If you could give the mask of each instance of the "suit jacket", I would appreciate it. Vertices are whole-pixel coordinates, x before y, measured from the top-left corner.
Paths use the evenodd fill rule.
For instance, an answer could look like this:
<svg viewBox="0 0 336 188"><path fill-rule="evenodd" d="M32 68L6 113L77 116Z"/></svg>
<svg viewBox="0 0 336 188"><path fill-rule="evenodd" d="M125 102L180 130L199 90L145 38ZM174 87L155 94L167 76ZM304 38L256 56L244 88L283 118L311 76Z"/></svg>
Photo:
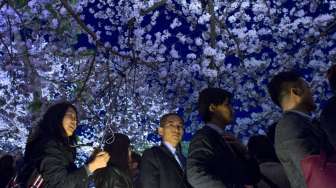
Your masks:
<svg viewBox="0 0 336 188"><path fill-rule="evenodd" d="M321 128L324 130L328 137L328 139L335 149L336 149L336 96L335 96L328 100L328 101L321 114L320 120L321 122Z"/></svg>
<svg viewBox="0 0 336 188"><path fill-rule="evenodd" d="M257 183L259 180L259 168L257 162L245 158L233 151L234 149L227 144L222 135L217 132L208 126L205 126L196 132L191 141L188 154L187 163L187 175L189 183L195 188L239 188L245 185L251 185Z"/></svg>
<svg viewBox="0 0 336 188"><path fill-rule="evenodd" d="M173 155L166 146L162 145L160 146L155 146L149 149L144 151L140 167L140 181L143 188L188 188L191 186L187 182L186 177L184 171L180 166Z"/></svg>
<svg viewBox="0 0 336 188"><path fill-rule="evenodd" d="M295 112L288 111L284 113L276 128L275 139L275 147L278 157L284 168L290 182L292 188L306 188L306 185L301 168L301 160L310 155L316 154L320 154L321 137L318 130L315 129L313 125L311 120Z"/></svg>

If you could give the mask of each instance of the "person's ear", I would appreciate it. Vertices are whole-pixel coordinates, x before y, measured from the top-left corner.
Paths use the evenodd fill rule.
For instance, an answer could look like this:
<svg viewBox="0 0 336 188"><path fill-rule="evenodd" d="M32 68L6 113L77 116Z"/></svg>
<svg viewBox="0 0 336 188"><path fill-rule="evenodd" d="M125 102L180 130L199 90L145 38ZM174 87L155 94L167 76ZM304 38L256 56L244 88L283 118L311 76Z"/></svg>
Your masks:
<svg viewBox="0 0 336 188"><path fill-rule="evenodd" d="M163 127L159 127L158 130L158 134L161 136L163 136Z"/></svg>
<svg viewBox="0 0 336 188"><path fill-rule="evenodd" d="M303 90L299 88L291 88L291 94L293 94L297 96L302 96L303 92Z"/></svg>
<svg viewBox="0 0 336 188"><path fill-rule="evenodd" d="M214 104L210 104L209 109L210 112L214 112L216 110L216 106Z"/></svg>

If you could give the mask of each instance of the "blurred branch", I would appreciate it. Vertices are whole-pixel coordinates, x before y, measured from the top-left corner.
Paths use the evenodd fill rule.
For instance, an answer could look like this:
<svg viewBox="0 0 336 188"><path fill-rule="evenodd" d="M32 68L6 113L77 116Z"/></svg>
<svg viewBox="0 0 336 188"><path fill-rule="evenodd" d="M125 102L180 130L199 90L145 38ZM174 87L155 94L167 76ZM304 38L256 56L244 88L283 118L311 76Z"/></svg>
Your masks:
<svg viewBox="0 0 336 188"><path fill-rule="evenodd" d="M211 17L210 18L210 44L211 48L216 49L216 40L217 36L216 29L216 17L214 9L214 4L213 0L208 0L208 11ZM210 68L214 69L214 68L218 69L215 64L213 55L212 57L211 55L211 59Z"/></svg>
<svg viewBox="0 0 336 188"><path fill-rule="evenodd" d="M305 50L305 54L306 54L305 58L307 58L306 61L309 61L309 59L311 55L311 53L314 47L321 39L322 38L332 34L336 31L336 19L334 19L324 30L319 33L321 34L315 37L309 37L304 40L309 44L307 49Z"/></svg>
<svg viewBox="0 0 336 188"><path fill-rule="evenodd" d="M330 35L334 33L335 31L336 33L336 19L334 19L332 23L331 21L331 25L330 23L325 30L325 31L322 32L321 35L322 36Z"/></svg>
<svg viewBox="0 0 336 188"><path fill-rule="evenodd" d="M315 37L310 37L306 39L306 42L311 45L313 45L319 42L321 38L325 37L334 33L335 31L336 33L336 19L335 19L327 26L326 27L326 28L319 33L321 34Z"/></svg>
<svg viewBox="0 0 336 188"><path fill-rule="evenodd" d="M216 19L216 22L220 25L220 29L221 28L227 32L229 36L234 42L236 46L236 52L240 60L243 60L244 58L244 56L240 48L240 43L239 39L235 36L234 35L229 29L225 23L225 18L224 18L221 20Z"/></svg>
<svg viewBox="0 0 336 188"><path fill-rule="evenodd" d="M152 6L145 10L141 10L140 13L141 16L147 15L147 14L156 9L166 4L167 2L167 0L161 0L161 1L154 3Z"/></svg>
<svg viewBox="0 0 336 188"><path fill-rule="evenodd" d="M0 41L4 46L6 50L7 51L10 58L11 63L15 62L14 61L14 57L9 47L5 42L1 33L0 34Z"/></svg>
<svg viewBox="0 0 336 188"><path fill-rule="evenodd" d="M0 9L6 4L8 3L7 0L3 0L0 5Z"/></svg>
<svg viewBox="0 0 336 188"><path fill-rule="evenodd" d="M211 17L210 18L210 36L211 47L215 49L216 47L216 39L217 35L216 30L216 17L214 9L214 4L213 0L208 0L208 11Z"/></svg>
<svg viewBox="0 0 336 188"><path fill-rule="evenodd" d="M41 84L36 82L38 82L37 76L38 78L38 74L37 72L32 65L31 61L30 60L30 56L29 51L27 46L27 42L25 36L21 35L21 39L24 44L23 49L23 56L22 61L24 62L25 70L25 74L31 85L34 89L33 92L33 101L35 100L39 100L42 92L40 88ZM24 25L24 21L21 14L18 12L16 8L9 3L6 3L13 9L17 15L22 25L23 23ZM9 35L11 35L12 31L11 32L12 28L11 23L9 19L6 19L9 29ZM32 118L34 121L35 117L36 116L32 115L33 118Z"/></svg>
<svg viewBox="0 0 336 188"><path fill-rule="evenodd" d="M87 83L92 73L94 66L97 53L95 51L95 53L90 63L89 71L88 72L86 76L83 84L76 97L73 103L74 103L82 98L81 97L81 96L83 92L86 88Z"/></svg>
<svg viewBox="0 0 336 188"><path fill-rule="evenodd" d="M208 11L210 15L210 45L212 49L216 49L216 43L217 37L216 28L217 24L216 21L216 17L214 8L214 4L213 0L208 0ZM216 65L214 57L215 56L211 56L211 61L209 65L210 68L212 69L216 69L218 72L219 68ZM213 81L210 80L208 81L210 85L214 85Z"/></svg>

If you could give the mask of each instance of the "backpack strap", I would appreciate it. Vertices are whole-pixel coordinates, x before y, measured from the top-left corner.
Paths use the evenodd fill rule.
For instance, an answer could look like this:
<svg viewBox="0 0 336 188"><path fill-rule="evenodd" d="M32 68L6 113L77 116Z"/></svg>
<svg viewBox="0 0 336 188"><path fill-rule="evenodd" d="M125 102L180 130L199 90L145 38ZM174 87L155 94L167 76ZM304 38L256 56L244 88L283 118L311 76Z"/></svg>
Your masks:
<svg viewBox="0 0 336 188"><path fill-rule="evenodd" d="M32 185L29 186L29 188L41 188L42 184L43 184L44 180L41 174L37 174L37 175L33 180Z"/></svg>
<svg viewBox="0 0 336 188"><path fill-rule="evenodd" d="M6 186L6 188L20 188L21 187L19 183L17 181L18 175L16 174L17 175L13 176Z"/></svg>

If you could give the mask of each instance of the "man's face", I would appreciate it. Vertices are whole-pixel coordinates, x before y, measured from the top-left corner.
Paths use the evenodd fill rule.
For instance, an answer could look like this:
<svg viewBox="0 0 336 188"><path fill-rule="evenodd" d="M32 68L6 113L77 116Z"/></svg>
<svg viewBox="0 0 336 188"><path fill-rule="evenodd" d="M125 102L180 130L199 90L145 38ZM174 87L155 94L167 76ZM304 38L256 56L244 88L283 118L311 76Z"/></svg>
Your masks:
<svg viewBox="0 0 336 188"><path fill-rule="evenodd" d="M316 105L315 105L312 92L307 82L306 83L303 79L301 80L300 81L302 85L302 93L300 103L302 105L306 108L306 110L310 111L314 111L316 109Z"/></svg>
<svg viewBox="0 0 336 188"><path fill-rule="evenodd" d="M183 133L183 129L184 127L182 119L179 116L173 115L169 116L168 116L162 127L159 127L159 135L162 137L163 141L167 142L173 146L176 147L180 142L182 139Z"/></svg>
<svg viewBox="0 0 336 188"><path fill-rule="evenodd" d="M213 108L209 110L212 111L213 114L215 118L219 120L225 125L230 123L233 119L233 110L231 105L229 99L227 99L221 104L217 105L213 105Z"/></svg>

